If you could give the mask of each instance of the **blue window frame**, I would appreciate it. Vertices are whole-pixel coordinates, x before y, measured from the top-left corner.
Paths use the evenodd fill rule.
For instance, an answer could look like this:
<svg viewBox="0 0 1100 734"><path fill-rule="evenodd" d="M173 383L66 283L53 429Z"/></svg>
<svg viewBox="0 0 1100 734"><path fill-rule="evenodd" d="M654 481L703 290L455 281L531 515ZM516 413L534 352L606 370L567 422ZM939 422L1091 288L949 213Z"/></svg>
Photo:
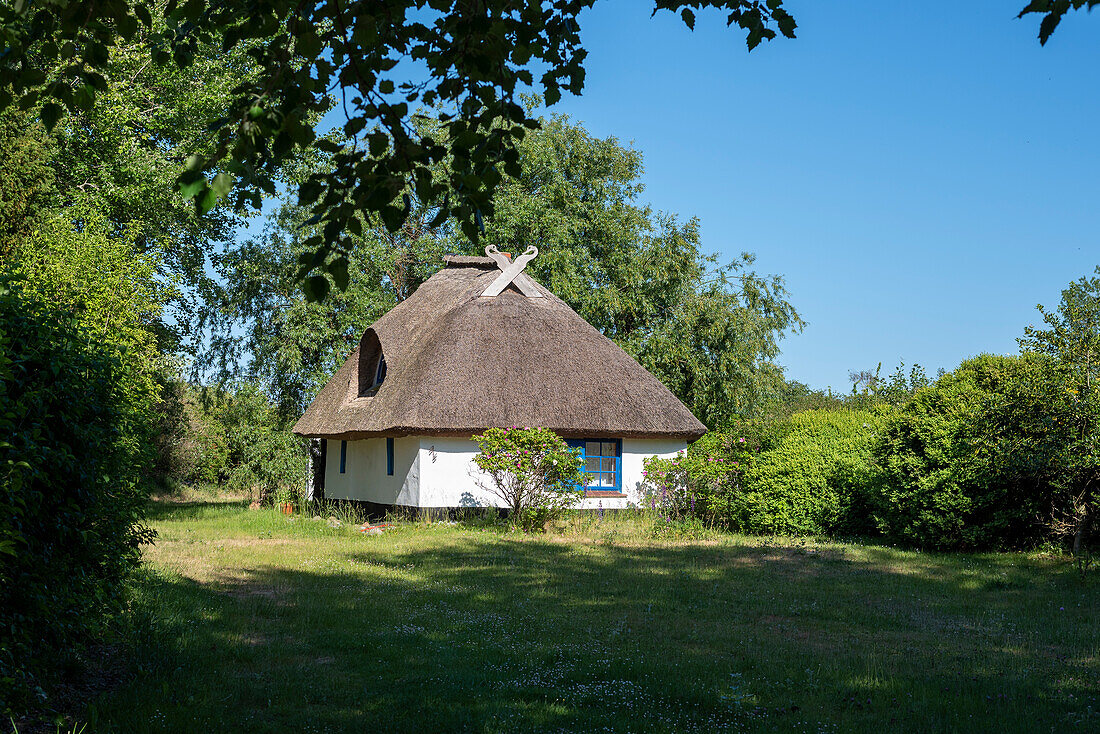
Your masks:
<svg viewBox="0 0 1100 734"><path fill-rule="evenodd" d="M383 382L386 376L387 371L387 367L384 355L379 355L371 388L372 390L376 390Z"/></svg>
<svg viewBox="0 0 1100 734"><path fill-rule="evenodd" d="M394 472L394 438L388 436L386 440L387 475L393 476Z"/></svg>
<svg viewBox="0 0 1100 734"><path fill-rule="evenodd" d="M567 439L567 445L580 449L584 472L589 481L584 489L622 492L622 455L620 439Z"/></svg>
<svg viewBox="0 0 1100 734"><path fill-rule="evenodd" d="M345 473L346 469L347 441L342 439L340 449L340 462L339 471L341 474Z"/></svg>

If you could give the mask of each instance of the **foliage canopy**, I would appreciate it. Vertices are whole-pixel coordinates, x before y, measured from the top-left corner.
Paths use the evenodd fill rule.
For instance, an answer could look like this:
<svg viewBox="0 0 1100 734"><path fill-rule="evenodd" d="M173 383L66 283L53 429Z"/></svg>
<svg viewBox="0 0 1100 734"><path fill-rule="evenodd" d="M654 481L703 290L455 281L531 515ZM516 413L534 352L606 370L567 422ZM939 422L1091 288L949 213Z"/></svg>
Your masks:
<svg viewBox="0 0 1100 734"><path fill-rule="evenodd" d="M440 203L437 224L454 215L469 239L477 239L483 219L493 212L492 194L504 175L520 176L518 142L538 124L517 100L522 91L535 89L552 105L564 91L579 94L585 81L578 15L596 0L543 1L397 0L312 1L170 0L166 3L111 1L0 4L0 36L4 43L0 73L0 110L14 102L22 109L36 109L51 130L66 111L92 110L97 96L115 89L120 80L108 72L114 48L140 39L151 47L155 64L189 70L205 48L216 44L227 55L244 48L256 73L242 77L232 91L232 100L209 120L213 144L195 147L176 184L204 212L235 189L234 203L259 207L261 193L275 194L276 175L286 161L305 149L315 148L331 155L331 169L315 172L299 185L299 198L322 228L307 241L311 255L301 261L303 274L323 264L338 283L365 212L369 223L397 232L411 213L411 196ZM777 0L655 0L653 9L675 12L693 29L697 9L725 11L727 24L744 30L750 49L780 33L793 38L796 23ZM335 104L344 117L343 132L356 142L346 147L317 135L317 120ZM431 133L413 124L418 105L438 110L439 127ZM307 294L318 297L328 290L319 274L306 281Z"/></svg>

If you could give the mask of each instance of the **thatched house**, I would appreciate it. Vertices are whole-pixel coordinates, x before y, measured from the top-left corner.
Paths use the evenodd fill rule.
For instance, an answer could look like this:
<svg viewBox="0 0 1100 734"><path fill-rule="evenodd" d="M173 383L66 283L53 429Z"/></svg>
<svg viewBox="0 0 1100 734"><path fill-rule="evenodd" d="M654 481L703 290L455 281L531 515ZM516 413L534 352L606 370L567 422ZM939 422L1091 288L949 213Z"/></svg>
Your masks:
<svg viewBox="0 0 1100 734"><path fill-rule="evenodd" d="M378 508L444 508L492 506L500 501L482 489L471 436L490 427L547 426L582 450L590 480L583 506L617 508L638 503L644 457L672 455L703 434L706 429L662 383L553 294L520 271L538 251L531 248L512 263L506 254L489 249L490 258L447 256L444 268L366 330L357 348L317 396L293 429L299 435L322 439L316 481L327 498L366 501Z"/></svg>

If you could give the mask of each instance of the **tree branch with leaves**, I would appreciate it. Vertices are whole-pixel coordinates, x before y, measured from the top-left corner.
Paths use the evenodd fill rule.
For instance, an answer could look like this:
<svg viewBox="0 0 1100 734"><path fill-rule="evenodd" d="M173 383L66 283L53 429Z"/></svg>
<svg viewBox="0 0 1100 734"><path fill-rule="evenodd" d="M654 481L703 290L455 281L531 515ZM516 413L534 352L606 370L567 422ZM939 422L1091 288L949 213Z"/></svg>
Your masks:
<svg viewBox="0 0 1100 734"><path fill-rule="evenodd" d="M382 226L396 233L412 214L411 197L439 203L433 225L453 216L469 239L476 240L493 209L493 195L503 176L520 176L518 142L539 124L518 100L525 91L538 91L551 106L566 92L579 95L584 86L586 50L581 45L579 15L597 0L170 0L166 3L117 0L34 4L20 0L0 6L0 110L10 104L37 111L49 129L67 112L91 110L97 97L115 84L105 73L113 47L139 39L149 44L155 64L190 68L204 47L215 43L226 53L244 47L257 73L241 78L223 115L210 121L211 145L192 151L175 185L203 213L227 195L235 205L259 208L262 196L276 193L276 174L289 158L308 148L331 154L331 166L300 183L298 197L320 227L307 243L313 255L297 271L310 298L324 297L329 279L338 280L362 227ZM780 34L793 38L796 23L777 0L656 0L652 10L675 12L693 29L698 11L713 9L726 13L726 23L744 31L749 49ZM347 147L318 134L321 116L332 108L337 90L345 118L341 130L357 144ZM437 132L414 124L421 108L436 110Z"/></svg>

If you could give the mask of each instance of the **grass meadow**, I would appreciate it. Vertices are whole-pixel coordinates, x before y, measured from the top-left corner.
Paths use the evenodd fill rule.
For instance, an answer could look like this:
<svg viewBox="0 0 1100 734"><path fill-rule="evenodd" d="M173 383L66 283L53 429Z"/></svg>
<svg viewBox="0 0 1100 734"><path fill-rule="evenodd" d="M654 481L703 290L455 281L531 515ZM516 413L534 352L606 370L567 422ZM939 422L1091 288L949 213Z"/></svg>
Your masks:
<svg viewBox="0 0 1100 734"><path fill-rule="evenodd" d="M151 515L158 537L136 586L136 611L158 619L141 638L126 682L96 700L86 714L88 731L149 732L537 731L630 732L1063 732L1100 731L1100 580L1084 579L1063 559L1022 554L932 555L877 546L723 535L695 539L657 538L639 518L579 518L545 535L525 536L487 525L409 523L379 536L224 501L156 502Z"/></svg>

